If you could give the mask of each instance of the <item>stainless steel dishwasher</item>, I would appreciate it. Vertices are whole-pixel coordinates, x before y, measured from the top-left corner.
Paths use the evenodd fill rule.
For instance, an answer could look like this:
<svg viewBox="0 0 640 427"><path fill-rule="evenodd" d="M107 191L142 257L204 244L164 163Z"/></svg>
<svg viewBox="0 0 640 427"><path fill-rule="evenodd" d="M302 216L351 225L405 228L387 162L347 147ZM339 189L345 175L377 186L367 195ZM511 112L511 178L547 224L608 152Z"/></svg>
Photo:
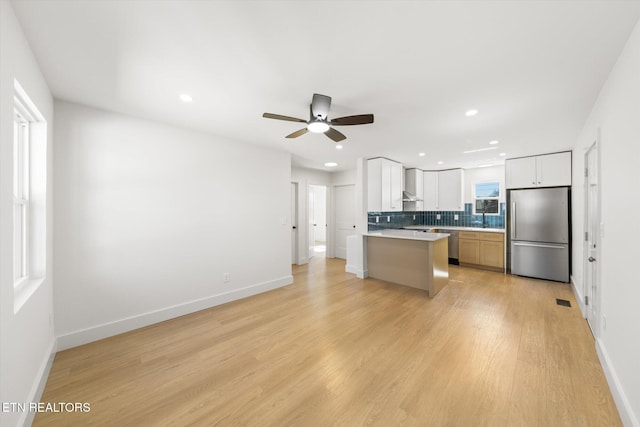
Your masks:
<svg viewBox="0 0 640 427"><path fill-rule="evenodd" d="M438 229L439 233L440 232L449 234L448 241L448 253L449 263L452 264L459 265L459 234L458 230Z"/></svg>

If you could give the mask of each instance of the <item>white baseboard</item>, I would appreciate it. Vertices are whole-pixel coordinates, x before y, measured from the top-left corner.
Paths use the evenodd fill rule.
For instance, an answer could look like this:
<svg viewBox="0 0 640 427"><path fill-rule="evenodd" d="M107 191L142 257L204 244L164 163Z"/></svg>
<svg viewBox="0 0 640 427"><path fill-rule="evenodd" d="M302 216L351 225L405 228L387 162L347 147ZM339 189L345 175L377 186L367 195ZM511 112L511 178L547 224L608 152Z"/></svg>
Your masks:
<svg viewBox="0 0 640 427"><path fill-rule="evenodd" d="M629 401L620 383L617 375L610 362L610 359L607 352L600 339L596 339L596 347L597 353L615 402L624 427L640 427L640 423L637 417L634 413Z"/></svg>
<svg viewBox="0 0 640 427"><path fill-rule="evenodd" d="M357 275L358 271L359 271L357 267L357 266L347 264L346 266L345 264L345 272L355 274Z"/></svg>
<svg viewBox="0 0 640 427"><path fill-rule="evenodd" d="M212 296L126 318L89 328L65 334L58 337L57 346L60 351L116 335L167 320L219 305L265 292L288 285L292 283L294 278L290 275L281 278L253 285Z"/></svg>
<svg viewBox="0 0 640 427"><path fill-rule="evenodd" d="M368 269L361 269L356 272L356 276L361 279L367 278L368 276Z"/></svg>
<svg viewBox="0 0 640 427"><path fill-rule="evenodd" d="M570 280L575 298L581 311L582 317L586 319L587 315L586 307L584 303L584 297L578 289L578 288L575 282L573 275L570 278Z"/></svg>
<svg viewBox="0 0 640 427"><path fill-rule="evenodd" d="M38 374L30 392L29 397L25 402L40 402L57 350L57 346L56 339L53 337L40 367L38 370ZM25 426L31 426L35 418L36 412L29 411L25 411L19 420L18 425Z"/></svg>

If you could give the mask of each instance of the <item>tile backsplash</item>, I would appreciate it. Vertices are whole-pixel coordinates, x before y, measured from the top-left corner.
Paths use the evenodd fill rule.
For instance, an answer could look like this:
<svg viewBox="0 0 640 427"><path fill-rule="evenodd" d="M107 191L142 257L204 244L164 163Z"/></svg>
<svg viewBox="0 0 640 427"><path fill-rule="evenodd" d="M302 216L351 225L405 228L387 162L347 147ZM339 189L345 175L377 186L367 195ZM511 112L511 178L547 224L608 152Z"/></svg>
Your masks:
<svg viewBox="0 0 640 427"><path fill-rule="evenodd" d="M465 203L465 211L413 211L391 212L368 212L368 230L373 231L390 228L399 228L413 225L443 227L483 227L483 222L482 215L473 215L471 203ZM486 228L505 228L505 204L503 201L500 205L500 215L485 215ZM377 217L379 222L375 221Z"/></svg>

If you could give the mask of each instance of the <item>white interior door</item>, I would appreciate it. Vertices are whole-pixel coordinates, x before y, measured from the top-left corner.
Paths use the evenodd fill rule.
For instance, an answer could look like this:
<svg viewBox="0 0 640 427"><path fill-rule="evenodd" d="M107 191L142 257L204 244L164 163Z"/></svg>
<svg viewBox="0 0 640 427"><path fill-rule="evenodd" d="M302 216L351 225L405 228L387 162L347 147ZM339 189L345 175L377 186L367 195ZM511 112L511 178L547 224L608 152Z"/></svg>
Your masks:
<svg viewBox="0 0 640 427"><path fill-rule="evenodd" d="M309 257L318 256L325 256L326 248L326 226L327 228L326 213L327 208L326 199L326 194L327 190L326 186L316 185L309 185L309 231L308 235L309 241Z"/></svg>
<svg viewBox="0 0 640 427"><path fill-rule="evenodd" d="M356 209L355 185L343 185L335 187L335 216L336 228L335 251L334 253L336 258L346 259L347 252L346 247L347 236L355 233Z"/></svg>
<svg viewBox="0 0 640 427"><path fill-rule="evenodd" d="M584 254L585 258L584 262L585 291L587 314L587 320L595 337L599 335L598 323L599 307L599 277L598 270L600 226L600 206L598 172L598 147L596 142L590 148L585 155L585 163L587 170L585 181L585 243Z"/></svg>
<svg viewBox="0 0 640 427"><path fill-rule="evenodd" d="M297 190L297 183L291 183L291 242L292 264L297 264L297 248L298 226L298 220L297 209L298 205Z"/></svg>

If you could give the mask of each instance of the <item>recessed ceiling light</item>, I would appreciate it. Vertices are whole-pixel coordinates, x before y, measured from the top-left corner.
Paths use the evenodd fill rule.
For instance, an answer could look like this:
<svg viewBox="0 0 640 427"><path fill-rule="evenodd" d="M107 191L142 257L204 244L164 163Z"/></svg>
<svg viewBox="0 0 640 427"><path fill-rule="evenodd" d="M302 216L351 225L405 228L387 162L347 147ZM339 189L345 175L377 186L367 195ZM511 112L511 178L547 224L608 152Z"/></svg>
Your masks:
<svg viewBox="0 0 640 427"><path fill-rule="evenodd" d="M338 144L334 147L338 150L344 149L342 148L344 147L340 144Z"/></svg>
<svg viewBox="0 0 640 427"><path fill-rule="evenodd" d="M437 164L440 165L444 164L444 162L442 161L438 161Z"/></svg>
<svg viewBox="0 0 640 427"><path fill-rule="evenodd" d="M336 167L338 164L334 162L328 162L324 164L324 166L329 167Z"/></svg>
<svg viewBox="0 0 640 427"><path fill-rule="evenodd" d="M506 156L506 153L499 153L499 156Z"/></svg>
<svg viewBox="0 0 640 427"><path fill-rule="evenodd" d="M465 151L464 150L463 154L466 154L478 152L487 151L496 149L498 147L488 147L484 148L477 149Z"/></svg>
<svg viewBox="0 0 640 427"><path fill-rule="evenodd" d="M478 110L474 109L472 109L467 111L466 110L465 114L467 117L471 117L476 115L478 114Z"/></svg>
<svg viewBox="0 0 640 427"><path fill-rule="evenodd" d="M194 101L193 100L193 98L189 95L185 93L184 93L179 96L180 100L186 103Z"/></svg>
<svg viewBox="0 0 640 427"><path fill-rule="evenodd" d="M422 157L426 155L426 153L422 152L418 153L418 155Z"/></svg>
<svg viewBox="0 0 640 427"><path fill-rule="evenodd" d="M495 145L499 143L499 141L497 140L493 140L488 143L491 145Z"/></svg>

